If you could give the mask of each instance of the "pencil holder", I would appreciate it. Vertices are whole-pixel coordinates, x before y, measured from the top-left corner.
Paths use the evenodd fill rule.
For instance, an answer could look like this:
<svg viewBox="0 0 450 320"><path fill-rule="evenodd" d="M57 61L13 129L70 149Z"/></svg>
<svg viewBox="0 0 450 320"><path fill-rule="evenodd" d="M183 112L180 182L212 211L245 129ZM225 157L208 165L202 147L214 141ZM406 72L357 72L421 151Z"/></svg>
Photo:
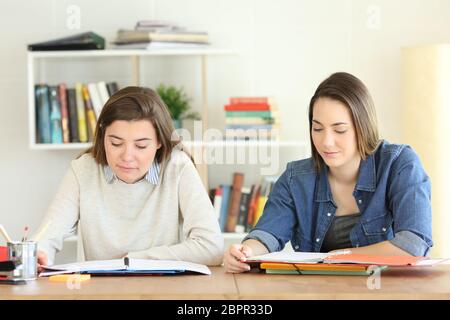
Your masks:
<svg viewBox="0 0 450 320"><path fill-rule="evenodd" d="M13 260L16 264L16 268L11 273L10 279L15 280L35 280L37 277L37 242L33 241L29 241L21 242L16 241L16 242L7 242L8 256L8 260Z"/></svg>

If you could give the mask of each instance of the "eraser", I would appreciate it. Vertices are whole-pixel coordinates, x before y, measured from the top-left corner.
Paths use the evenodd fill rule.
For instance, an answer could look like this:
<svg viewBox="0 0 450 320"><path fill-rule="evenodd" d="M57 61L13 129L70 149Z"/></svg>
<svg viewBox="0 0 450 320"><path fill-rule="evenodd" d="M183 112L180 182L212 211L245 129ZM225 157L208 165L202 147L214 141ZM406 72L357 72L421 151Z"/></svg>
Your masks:
<svg viewBox="0 0 450 320"><path fill-rule="evenodd" d="M65 282L69 281L74 282L80 282L84 281L89 280L91 276L88 274L63 274L61 275L54 275L49 277L49 281L56 282Z"/></svg>

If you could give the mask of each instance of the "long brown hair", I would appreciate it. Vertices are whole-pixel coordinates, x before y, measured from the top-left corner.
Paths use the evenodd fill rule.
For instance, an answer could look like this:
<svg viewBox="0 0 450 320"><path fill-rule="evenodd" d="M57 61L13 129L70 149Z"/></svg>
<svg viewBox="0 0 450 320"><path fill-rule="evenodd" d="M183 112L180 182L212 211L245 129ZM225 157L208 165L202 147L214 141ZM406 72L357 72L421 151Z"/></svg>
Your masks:
<svg viewBox="0 0 450 320"><path fill-rule="evenodd" d="M140 120L149 120L155 128L158 141L162 146L156 151L155 160L160 163L163 171L169 159L174 147L180 143L180 140L176 134L170 114L166 105L155 91L149 88L133 86L128 86L115 93L106 103L99 116L94 136L93 146L83 153L91 153L97 163L103 165L107 165L106 153L104 145L105 132L107 127L117 120L133 121Z"/></svg>
<svg viewBox="0 0 450 320"><path fill-rule="evenodd" d="M319 85L310 102L309 109L309 128L312 156L316 170L319 172L324 164L324 162L314 145L311 135L314 104L319 98L324 97L339 101L348 107L351 113L356 132L357 148L362 160L375 151L380 141L379 136L376 113L372 98L367 88L361 80L351 74L343 72L333 73Z"/></svg>

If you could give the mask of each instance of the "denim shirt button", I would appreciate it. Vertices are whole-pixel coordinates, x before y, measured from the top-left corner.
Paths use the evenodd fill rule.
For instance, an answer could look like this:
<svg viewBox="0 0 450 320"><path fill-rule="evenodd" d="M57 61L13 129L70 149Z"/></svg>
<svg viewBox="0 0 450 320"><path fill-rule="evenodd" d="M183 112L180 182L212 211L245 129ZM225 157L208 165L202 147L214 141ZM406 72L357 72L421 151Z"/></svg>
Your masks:
<svg viewBox="0 0 450 320"><path fill-rule="evenodd" d="M327 216L330 217L331 215L331 213L327 213Z"/></svg>
<svg viewBox="0 0 450 320"><path fill-rule="evenodd" d="M299 248L299 246L297 245L294 247L297 251Z"/></svg>
<svg viewBox="0 0 450 320"><path fill-rule="evenodd" d="M316 242L320 242L320 238L316 238Z"/></svg>
<svg viewBox="0 0 450 320"><path fill-rule="evenodd" d="M386 232L387 229L384 227L382 229L383 232Z"/></svg>
<svg viewBox="0 0 450 320"><path fill-rule="evenodd" d="M361 198L360 200L359 198L358 203L361 204L362 202Z"/></svg>

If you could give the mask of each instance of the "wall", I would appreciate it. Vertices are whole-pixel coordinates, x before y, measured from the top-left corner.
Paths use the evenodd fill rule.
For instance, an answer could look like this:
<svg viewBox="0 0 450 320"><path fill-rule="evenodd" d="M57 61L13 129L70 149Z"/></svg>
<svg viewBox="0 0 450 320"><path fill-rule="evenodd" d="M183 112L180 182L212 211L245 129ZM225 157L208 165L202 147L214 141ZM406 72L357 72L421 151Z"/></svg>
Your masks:
<svg viewBox="0 0 450 320"><path fill-rule="evenodd" d="M0 31L2 41L0 55L2 114L0 118L0 142L2 155L0 159L0 220L14 238L19 238L25 225L29 225L32 231L36 229L69 163L80 151L30 151L28 145L26 71L26 44L89 30L93 30L112 41L118 28L132 28L138 19L157 19L173 21L195 30L208 30L214 45L236 50L237 56L211 58L208 68L210 110L215 116L210 118L211 127L223 128L224 118L222 108L229 96L244 95L270 95L276 97L281 111L284 139L304 141L308 139L307 118L307 104L317 85L330 73L343 70L354 73L368 85L376 102L382 135L392 141L401 142L400 122L400 47L422 43L446 42L450 41L450 1L400 0L395 1L339 0L300 1L294 0L271 1L267 0L197 0L109 1L3 0ZM194 97L195 106L200 109L198 93L193 93L199 88L198 76L190 63L148 61L148 85L155 85L158 79L185 85ZM72 3L81 9L81 30L67 29L67 9ZM128 77L120 71L127 70L127 62L107 62L112 69L111 73L124 82ZM210 174L211 186L231 179L231 167L228 172ZM299 157L305 151L292 148L283 151L282 163ZM96 75L96 67L92 65L91 70L81 70ZM258 179L254 176L247 179L247 184Z"/></svg>

